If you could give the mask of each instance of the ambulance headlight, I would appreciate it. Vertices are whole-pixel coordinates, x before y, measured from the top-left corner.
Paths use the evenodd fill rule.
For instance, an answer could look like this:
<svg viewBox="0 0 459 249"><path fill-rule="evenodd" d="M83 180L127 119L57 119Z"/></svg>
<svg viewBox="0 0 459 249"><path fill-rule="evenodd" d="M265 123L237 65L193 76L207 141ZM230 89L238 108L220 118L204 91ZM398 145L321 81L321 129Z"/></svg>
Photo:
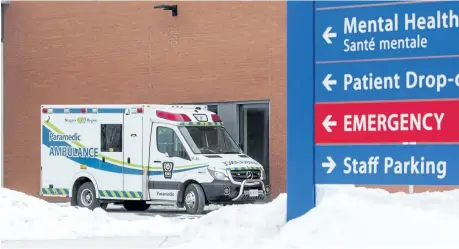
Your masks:
<svg viewBox="0 0 459 249"><path fill-rule="evenodd" d="M229 180L227 175L225 171L218 169L217 169L213 167L208 167L208 170L210 174L214 179L221 180Z"/></svg>

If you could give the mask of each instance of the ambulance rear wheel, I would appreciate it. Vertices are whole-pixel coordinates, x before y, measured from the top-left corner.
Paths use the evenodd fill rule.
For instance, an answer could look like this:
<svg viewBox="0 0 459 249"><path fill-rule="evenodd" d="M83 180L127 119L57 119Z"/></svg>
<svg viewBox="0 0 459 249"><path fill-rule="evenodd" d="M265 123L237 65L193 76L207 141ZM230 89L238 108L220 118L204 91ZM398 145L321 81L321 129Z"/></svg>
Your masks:
<svg viewBox="0 0 459 249"><path fill-rule="evenodd" d="M123 207L128 211L145 211L150 208L150 204L148 204L144 201L126 201L123 203Z"/></svg>
<svg viewBox="0 0 459 249"><path fill-rule="evenodd" d="M188 185L185 191L184 196L184 205L186 209L186 211L190 214L202 214L204 211L206 200L204 192L202 188L199 184L191 183L193 184Z"/></svg>
<svg viewBox="0 0 459 249"><path fill-rule="evenodd" d="M96 194L94 186L91 182L87 182L83 184L82 184L79 189L77 195L77 200L78 206L87 208L91 210L93 210L97 207L101 207L100 206L99 200L96 198Z"/></svg>

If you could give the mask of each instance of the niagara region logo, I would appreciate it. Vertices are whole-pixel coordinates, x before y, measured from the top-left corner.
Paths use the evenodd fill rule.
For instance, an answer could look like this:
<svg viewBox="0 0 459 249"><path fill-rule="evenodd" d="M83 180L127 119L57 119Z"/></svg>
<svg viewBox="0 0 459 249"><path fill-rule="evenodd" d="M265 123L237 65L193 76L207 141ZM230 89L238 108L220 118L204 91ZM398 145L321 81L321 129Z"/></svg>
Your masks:
<svg viewBox="0 0 459 249"><path fill-rule="evenodd" d="M164 162L162 166L163 166L163 172L164 178L169 179L173 178L172 177L173 170L174 166L174 163L172 162Z"/></svg>
<svg viewBox="0 0 459 249"><path fill-rule="evenodd" d="M67 123L74 124L92 124L97 123L97 119L93 118L85 117L79 117L75 118L65 118L65 122Z"/></svg>
<svg viewBox="0 0 459 249"><path fill-rule="evenodd" d="M86 118L84 117L79 117L75 120L77 120L77 123L82 124L86 123Z"/></svg>

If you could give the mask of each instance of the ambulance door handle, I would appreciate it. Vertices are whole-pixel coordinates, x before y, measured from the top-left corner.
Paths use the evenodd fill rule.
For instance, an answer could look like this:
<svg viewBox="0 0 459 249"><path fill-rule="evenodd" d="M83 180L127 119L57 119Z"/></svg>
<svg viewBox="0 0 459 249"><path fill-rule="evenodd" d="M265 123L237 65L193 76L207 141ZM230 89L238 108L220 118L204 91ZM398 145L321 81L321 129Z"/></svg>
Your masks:
<svg viewBox="0 0 459 249"><path fill-rule="evenodd" d="M127 163L130 164L130 160L131 161L129 156L127 159Z"/></svg>
<svg viewBox="0 0 459 249"><path fill-rule="evenodd" d="M154 163L161 163L161 161L154 161Z"/></svg>

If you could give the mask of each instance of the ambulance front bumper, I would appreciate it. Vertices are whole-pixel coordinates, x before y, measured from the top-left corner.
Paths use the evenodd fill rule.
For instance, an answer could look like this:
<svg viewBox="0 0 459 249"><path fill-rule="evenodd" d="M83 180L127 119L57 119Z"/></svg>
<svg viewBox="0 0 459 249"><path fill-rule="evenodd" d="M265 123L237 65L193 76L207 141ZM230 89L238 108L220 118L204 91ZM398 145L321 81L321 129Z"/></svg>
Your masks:
<svg viewBox="0 0 459 249"><path fill-rule="evenodd" d="M264 200L270 193L270 186L264 184L263 180L245 180L240 183L232 181L215 180L210 183L203 183L202 186L206 195L207 199L210 203L238 203L251 202Z"/></svg>
<svg viewBox="0 0 459 249"><path fill-rule="evenodd" d="M233 197L232 201L246 200L261 199L265 199L268 194L270 194L270 188L266 188L265 184L260 180L244 180L241 184L240 186L238 195L234 198ZM252 187L257 185L261 185L261 189L255 188Z"/></svg>

